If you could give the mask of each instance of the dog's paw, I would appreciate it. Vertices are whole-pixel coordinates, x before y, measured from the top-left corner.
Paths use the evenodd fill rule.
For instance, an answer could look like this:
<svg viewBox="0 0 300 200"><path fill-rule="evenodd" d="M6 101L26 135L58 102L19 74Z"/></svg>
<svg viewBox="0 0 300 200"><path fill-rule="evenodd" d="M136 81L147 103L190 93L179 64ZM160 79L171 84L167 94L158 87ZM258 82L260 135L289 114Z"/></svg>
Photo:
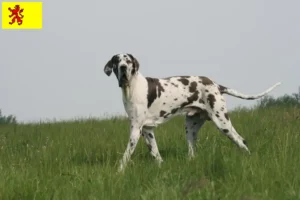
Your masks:
<svg viewBox="0 0 300 200"><path fill-rule="evenodd" d="M190 161L194 160L195 157L193 153L189 153L188 156L188 160Z"/></svg>
<svg viewBox="0 0 300 200"><path fill-rule="evenodd" d="M119 167L117 171L117 174L123 174L125 170L125 166L121 160L120 163Z"/></svg>
<svg viewBox="0 0 300 200"><path fill-rule="evenodd" d="M125 170L125 168L123 167L119 167L116 174L124 174Z"/></svg>
<svg viewBox="0 0 300 200"><path fill-rule="evenodd" d="M159 169L160 168L163 162L163 159L161 158L157 158L156 161L158 165Z"/></svg>

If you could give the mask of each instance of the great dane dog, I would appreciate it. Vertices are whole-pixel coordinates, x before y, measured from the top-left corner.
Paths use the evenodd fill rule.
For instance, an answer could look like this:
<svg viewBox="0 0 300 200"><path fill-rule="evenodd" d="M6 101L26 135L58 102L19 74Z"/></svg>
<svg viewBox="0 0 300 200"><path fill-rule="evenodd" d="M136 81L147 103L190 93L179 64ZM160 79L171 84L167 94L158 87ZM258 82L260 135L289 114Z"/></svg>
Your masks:
<svg viewBox="0 0 300 200"><path fill-rule="evenodd" d="M175 116L181 114L186 115L185 123L187 143L188 143L188 154L189 158L194 158L194 144L199 130L206 120L211 120L221 132L231 140L239 147L250 153L247 147L246 142L237 132L230 121L223 94L231 95L240 98L250 100L256 99L262 97L282 83L279 82L260 94L252 95L246 95L219 84L204 76L176 76L165 78L158 78L144 77L139 70L139 63L133 55L129 54L115 54L107 63L104 68L104 71L109 77L113 71L118 81L118 86L122 89L123 103L126 111L130 120L130 136L128 144L123 156L120 162L119 171L123 171L131 156L134 151L140 136L144 137L151 154L159 164L163 161L159 152L154 133L154 128Z"/></svg>

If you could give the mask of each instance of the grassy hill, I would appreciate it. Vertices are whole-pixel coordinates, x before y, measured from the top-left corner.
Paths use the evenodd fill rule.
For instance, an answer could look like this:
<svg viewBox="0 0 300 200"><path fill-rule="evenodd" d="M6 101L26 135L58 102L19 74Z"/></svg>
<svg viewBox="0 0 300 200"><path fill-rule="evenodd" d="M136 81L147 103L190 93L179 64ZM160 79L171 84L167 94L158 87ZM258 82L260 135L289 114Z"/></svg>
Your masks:
<svg viewBox="0 0 300 200"><path fill-rule="evenodd" d="M270 109L240 110L229 113L236 130L247 140L251 156L241 150L228 139L219 132L211 122L207 122L200 131L197 144L195 161L187 161L187 149L183 117L178 117L157 128L156 133L157 142L164 161L160 169L150 155L142 137L123 176L116 173L118 164L127 144L129 132L129 123L128 119L88 120L66 122L31 124L13 124L0 126L0 199L64 199L127 199L206 199L247 200L266 199L271 200L300 199L300 109L294 108L268 108Z"/></svg>

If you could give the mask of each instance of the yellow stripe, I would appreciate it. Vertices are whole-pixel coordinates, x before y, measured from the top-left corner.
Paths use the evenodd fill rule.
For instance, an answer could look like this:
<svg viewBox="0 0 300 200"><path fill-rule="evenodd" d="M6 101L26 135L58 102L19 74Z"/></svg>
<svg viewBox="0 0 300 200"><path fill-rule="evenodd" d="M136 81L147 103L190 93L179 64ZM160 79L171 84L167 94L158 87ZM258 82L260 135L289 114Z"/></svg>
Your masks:
<svg viewBox="0 0 300 200"><path fill-rule="evenodd" d="M42 29L42 2L2 2L2 29ZM15 5L19 5L20 9L24 9L22 13L17 12L17 18L15 14L14 16L8 17L13 13L8 9L15 10ZM10 23L14 22L15 23L11 24ZM21 18L22 16L23 14L23 18ZM18 21L18 17L20 17L19 19Z"/></svg>

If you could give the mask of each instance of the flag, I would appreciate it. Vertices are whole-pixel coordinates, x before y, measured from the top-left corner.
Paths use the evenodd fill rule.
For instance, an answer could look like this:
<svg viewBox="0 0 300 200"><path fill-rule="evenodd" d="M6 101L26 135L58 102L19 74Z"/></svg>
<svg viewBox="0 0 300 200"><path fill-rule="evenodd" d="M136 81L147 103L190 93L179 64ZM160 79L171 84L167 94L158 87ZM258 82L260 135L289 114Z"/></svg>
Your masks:
<svg viewBox="0 0 300 200"><path fill-rule="evenodd" d="M42 29L42 2L2 2L2 29Z"/></svg>

